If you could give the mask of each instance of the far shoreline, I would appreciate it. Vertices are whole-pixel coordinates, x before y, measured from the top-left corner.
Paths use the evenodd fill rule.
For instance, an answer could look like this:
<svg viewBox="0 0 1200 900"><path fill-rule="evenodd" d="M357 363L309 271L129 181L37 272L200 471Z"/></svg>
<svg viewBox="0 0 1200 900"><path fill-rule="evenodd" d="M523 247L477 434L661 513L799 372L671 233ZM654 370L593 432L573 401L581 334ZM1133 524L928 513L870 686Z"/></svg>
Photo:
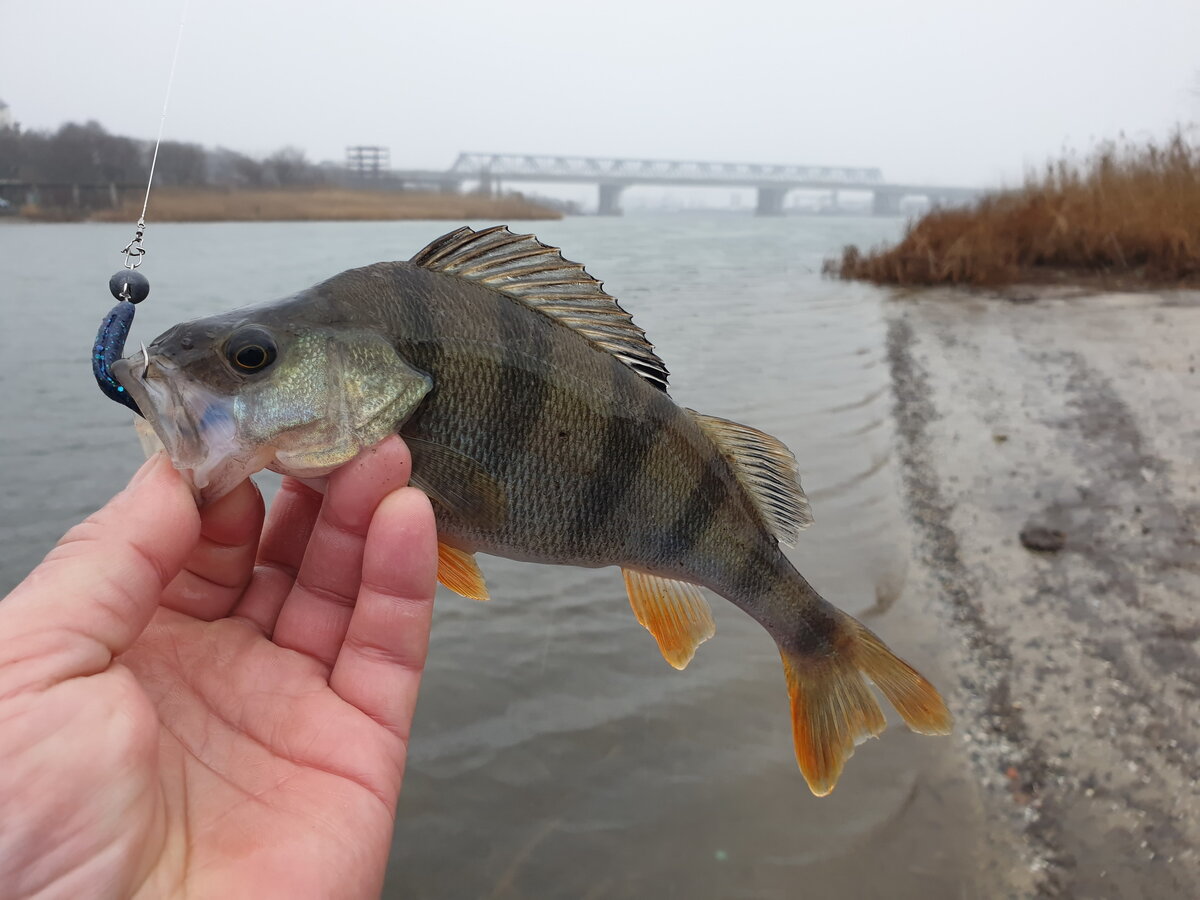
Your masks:
<svg viewBox="0 0 1200 900"><path fill-rule="evenodd" d="M217 189L164 187L153 190L150 206L154 220L158 223L348 221L455 220L487 219L506 220L557 220L563 217L565 211L529 200L517 193L498 196L363 190L327 187L256 189ZM3 217L9 221L46 223L59 222L135 222L140 214L144 197L124 197L117 207L83 210L55 207L25 207L16 215Z"/></svg>

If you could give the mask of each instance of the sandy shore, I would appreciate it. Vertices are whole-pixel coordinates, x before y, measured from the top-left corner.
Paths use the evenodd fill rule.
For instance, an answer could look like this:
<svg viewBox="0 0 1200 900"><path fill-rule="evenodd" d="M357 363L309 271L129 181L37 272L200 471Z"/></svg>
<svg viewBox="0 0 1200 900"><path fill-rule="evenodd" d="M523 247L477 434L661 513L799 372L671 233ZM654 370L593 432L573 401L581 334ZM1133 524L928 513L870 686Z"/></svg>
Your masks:
<svg viewBox="0 0 1200 900"><path fill-rule="evenodd" d="M889 344L906 501L916 535L913 589L925 589L946 648L945 670L958 675L948 689L964 763L979 785L984 829L979 854L988 896L1029 896L1194 898L1200 896L1200 437L1200 293L1077 295L1040 289L991 298L942 290L898 297L889 307ZM1028 549L1019 537L1024 529L1030 543L1062 549Z"/></svg>

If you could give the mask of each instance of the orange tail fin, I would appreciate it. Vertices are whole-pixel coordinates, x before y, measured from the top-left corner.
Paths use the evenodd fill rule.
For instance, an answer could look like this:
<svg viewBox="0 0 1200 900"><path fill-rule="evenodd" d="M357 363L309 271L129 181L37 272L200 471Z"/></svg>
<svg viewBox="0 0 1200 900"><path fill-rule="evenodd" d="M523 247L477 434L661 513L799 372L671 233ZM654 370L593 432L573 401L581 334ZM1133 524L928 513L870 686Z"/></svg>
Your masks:
<svg viewBox="0 0 1200 900"><path fill-rule="evenodd" d="M904 661L895 656L880 639L851 617L843 616L845 631L832 654L814 658L780 649L791 702L794 741L798 764L813 794L823 797L832 791L843 768L858 742L883 732L887 723L863 676L871 680L899 712L911 730L924 734L948 734L953 720L936 689Z"/></svg>

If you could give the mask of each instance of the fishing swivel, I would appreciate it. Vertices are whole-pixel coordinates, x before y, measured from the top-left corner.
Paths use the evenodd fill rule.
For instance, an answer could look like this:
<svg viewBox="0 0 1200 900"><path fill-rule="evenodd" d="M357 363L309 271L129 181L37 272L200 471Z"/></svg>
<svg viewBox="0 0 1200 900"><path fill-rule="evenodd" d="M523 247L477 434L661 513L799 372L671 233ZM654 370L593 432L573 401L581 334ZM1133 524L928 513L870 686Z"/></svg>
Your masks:
<svg viewBox="0 0 1200 900"><path fill-rule="evenodd" d="M145 299L149 292L149 280L137 270L141 263L146 251L142 244L145 228L144 216L138 219L135 229L135 236L123 249L126 258L124 267L111 277L109 283L110 291L118 301L128 301L135 304Z"/></svg>

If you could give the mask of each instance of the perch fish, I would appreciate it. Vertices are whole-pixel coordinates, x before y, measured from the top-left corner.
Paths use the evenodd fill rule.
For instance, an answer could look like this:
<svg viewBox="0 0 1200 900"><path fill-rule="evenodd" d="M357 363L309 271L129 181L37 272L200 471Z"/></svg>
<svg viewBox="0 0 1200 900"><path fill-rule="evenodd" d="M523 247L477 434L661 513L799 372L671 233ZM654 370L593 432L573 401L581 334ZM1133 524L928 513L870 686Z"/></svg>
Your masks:
<svg viewBox="0 0 1200 900"><path fill-rule="evenodd" d="M822 599L781 551L812 521L794 457L780 441L751 427L677 406L667 393L668 373L641 329L590 274L535 238L499 228L458 229L432 242L407 262L386 262L347 271L286 299L176 325L142 351L113 363L112 374L138 406L202 502L211 502L263 467L306 479L325 475L396 431L412 450L412 482L430 496L437 518L441 582L466 597L488 596L474 555L479 552L534 562L588 567L619 566L636 619L651 632L667 662L682 670L715 628L702 586L731 601L760 623L777 642L787 682L797 763L814 794L828 794L858 741L882 732L886 720L865 679L872 681L914 731L947 734L952 720L936 689L862 624Z"/></svg>

